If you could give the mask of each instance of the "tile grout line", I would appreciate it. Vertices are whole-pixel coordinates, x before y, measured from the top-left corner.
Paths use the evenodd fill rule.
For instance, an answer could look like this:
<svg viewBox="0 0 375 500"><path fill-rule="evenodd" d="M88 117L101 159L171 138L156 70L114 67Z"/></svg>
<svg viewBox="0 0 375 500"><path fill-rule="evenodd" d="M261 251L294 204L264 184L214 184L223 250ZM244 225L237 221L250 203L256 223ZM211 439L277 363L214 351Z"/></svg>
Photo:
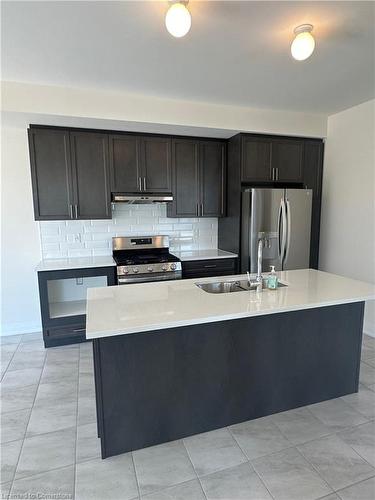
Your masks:
<svg viewBox="0 0 375 500"><path fill-rule="evenodd" d="M133 453L133 451L130 452L131 456L131 459L132 461L135 478L136 483L137 487L138 494L138 498L141 499L140 490L139 484L138 477L135 464Z"/></svg>
<svg viewBox="0 0 375 500"><path fill-rule="evenodd" d="M1 381L2 381L5 375L8 371L10 364L12 361L15 355L18 350L19 346L21 343L21 338L20 340L17 345L17 346L12 355L10 359L2 376L1 377Z"/></svg>
<svg viewBox="0 0 375 500"><path fill-rule="evenodd" d="M76 402L77 402L76 406L76 410L75 441L74 452L73 475L73 500L75 499L76 495L76 491L77 469L77 453L78 431L78 411L79 399L80 377L80 373L81 351L81 346L79 346L78 351L78 362L77 381Z"/></svg>
<svg viewBox="0 0 375 500"><path fill-rule="evenodd" d="M192 467L198 481L204 497L205 498L208 500L200 478L195 468L192 460L189 453L184 441L184 439L181 439L181 441L187 455L189 461Z"/></svg>
<svg viewBox="0 0 375 500"><path fill-rule="evenodd" d="M298 452L302 458L309 464L316 473L321 480L326 484L331 491L330 494L333 494L331 493L336 491L321 474L317 468L303 453L300 449L298 449L297 444L296 448L297 454ZM325 495L322 497L319 498L325 498L323 497L328 495L326 495Z"/></svg>
<svg viewBox="0 0 375 500"><path fill-rule="evenodd" d="M67 464L69 465L65 465L58 467L56 467L51 469L45 470L28 475L23 476L11 482L13 486L13 482L17 482L25 479L30 479L36 477L34 476L38 476L46 474L60 470L67 469L73 467L74 469L74 464ZM74 500L73 498L69 498L68 500ZM5 484L7 483L3 483L1 484Z"/></svg>
<svg viewBox="0 0 375 500"><path fill-rule="evenodd" d="M371 479L375 478L375 475L367 478L363 479L359 481L344 487L345 488L341 488L333 491L340 496L340 500L341 500L340 492L344 491L347 489L365 482ZM366 498L365 500L367 500Z"/></svg>
<svg viewBox="0 0 375 500"><path fill-rule="evenodd" d="M237 444L246 458L247 458L249 464L253 470L256 475L259 479L269 494L271 498L275 500L275 497L274 497L262 478L258 472L255 468L251 461L247 456L245 452L242 448L240 444L237 440L235 436L232 432L229 426L227 428L230 434Z"/></svg>
<svg viewBox="0 0 375 500"><path fill-rule="evenodd" d="M26 438L27 429L29 425L31 417L32 412L34 407L36 396L38 392L39 387L46 360L46 356L45 355L43 366L41 370L37 386L30 411L29 416L27 423L25 427L25 431L20 450L12 479L11 486L9 491L11 492L16 475L21 455L24 447L24 443Z"/></svg>

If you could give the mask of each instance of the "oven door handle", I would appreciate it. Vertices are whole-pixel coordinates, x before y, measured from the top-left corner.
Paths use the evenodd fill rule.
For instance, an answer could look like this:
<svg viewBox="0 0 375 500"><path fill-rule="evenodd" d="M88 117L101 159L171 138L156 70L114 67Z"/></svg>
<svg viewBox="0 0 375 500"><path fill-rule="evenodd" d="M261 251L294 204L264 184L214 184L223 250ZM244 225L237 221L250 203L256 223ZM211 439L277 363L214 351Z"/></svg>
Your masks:
<svg viewBox="0 0 375 500"><path fill-rule="evenodd" d="M117 276L118 285L130 284L135 283L140 283L162 281L181 279L183 274L179 271L171 273L172 272L151 276L149 275L144 277L138 276L125 277L121 276Z"/></svg>

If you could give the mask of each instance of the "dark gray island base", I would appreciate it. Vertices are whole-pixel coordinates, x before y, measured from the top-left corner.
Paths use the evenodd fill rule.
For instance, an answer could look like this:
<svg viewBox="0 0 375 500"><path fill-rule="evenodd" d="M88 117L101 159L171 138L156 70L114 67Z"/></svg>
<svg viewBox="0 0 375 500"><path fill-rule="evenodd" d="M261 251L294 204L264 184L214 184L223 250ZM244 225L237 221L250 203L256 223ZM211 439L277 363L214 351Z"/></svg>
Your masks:
<svg viewBox="0 0 375 500"><path fill-rule="evenodd" d="M93 339L98 427L103 458L212 430L248 420L338 397L358 391L364 306L364 302L353 303L166 329L153 332L138 333Z"/></svg>

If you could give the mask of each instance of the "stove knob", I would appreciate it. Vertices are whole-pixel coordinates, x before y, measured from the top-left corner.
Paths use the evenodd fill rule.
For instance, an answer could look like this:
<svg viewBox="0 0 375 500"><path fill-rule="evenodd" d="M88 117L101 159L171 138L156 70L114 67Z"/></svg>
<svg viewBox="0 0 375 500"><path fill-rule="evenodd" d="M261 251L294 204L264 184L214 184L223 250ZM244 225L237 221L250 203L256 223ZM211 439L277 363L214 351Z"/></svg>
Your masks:
<svg viewBox="0 0 375 500"><path fill-rule="evenodd" d="M129 269L128 268L124 268L123 273L127 275L128 273L129 275Z"/></svg>
<svg viewBox="0 0 375 500"><path fill-rule="evenodd" d="M139 269L137 268L133 268L133 273L137 274L139 271Z"/></svg>
<svg viewBox="0 0 375 500"><path fill-rule="evenodd" d="M173 269L173 271L176 270L176 266L177 268L176 264L172 263L170 267L172 271Z"/></svg>
<svg viewBox="0 0 375 500"><path fill-rule="evenodd" d="M168 270L166 269L168 269L166 265L164 265L162 267L162 271L164 272Z"/></svg>
<svg viewBox="0 0 375 500"><path fill-rule="evenodd" d="M151 267L149 267L147 268L148 272L153 272L153 268Z"/></svg>

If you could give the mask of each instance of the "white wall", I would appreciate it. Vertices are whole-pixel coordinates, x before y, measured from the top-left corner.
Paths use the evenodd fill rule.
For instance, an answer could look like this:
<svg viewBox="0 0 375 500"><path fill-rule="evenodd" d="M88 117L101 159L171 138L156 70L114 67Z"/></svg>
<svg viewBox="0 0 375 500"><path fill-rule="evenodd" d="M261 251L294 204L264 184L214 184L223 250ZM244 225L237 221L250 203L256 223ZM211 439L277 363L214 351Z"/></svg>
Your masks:
<svg viewBox="0 0 375 500"><path fill-rule="evenodd" d="M2 321L1 334L30 332L40 330L41 326L38 295L37 278L34 269L40 258L39 224L34 221L32 199L31 183L26 128L8 127L3 126L1 135L2 141L1 166L1 289L2 299L1 303Z"/></svg>
<svg viewBox="0 0 375 500"><path fill-rule="evenodd" d="M320 269L360 280L375 283L375 130L374 125L375 99L329 117L324 166L320 254ZM365 320L365 332L375 336L375 302L366 303Z"/></svg>
<svg viewBox="0 0 375 500"><path fill-rule="evenodd" d="M269 110L182 100L160 98L146 95L52 86L48 86L11 82L2 82L2 111L21 113L35 113L61 116L82 117L93 119L120 120L124 121L213 128L233 131L233 135L241 131L315 137L326 137L327 115L309 113Z"/></svg>

